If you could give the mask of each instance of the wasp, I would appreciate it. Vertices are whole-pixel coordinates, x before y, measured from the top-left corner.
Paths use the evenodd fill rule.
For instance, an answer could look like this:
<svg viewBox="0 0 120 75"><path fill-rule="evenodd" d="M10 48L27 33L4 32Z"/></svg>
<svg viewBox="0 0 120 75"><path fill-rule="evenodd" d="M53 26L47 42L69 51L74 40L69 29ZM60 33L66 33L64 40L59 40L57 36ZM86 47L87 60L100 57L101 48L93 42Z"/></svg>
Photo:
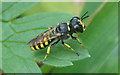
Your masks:
<svg viewBox="0 0 120 75"><path fill-rule="evenodd" d="M42 61L44 62L49 54L50 54L51 47L55 45L60 41L61 41L61 43L75 53L79 56L79 55L71 46L64 42L64 40L65 40L71 37L73 40L77 40L80 45L83 46L81 41L76 37L75 37L71 34L76 33L83 33L85 31L86 27L86 26L83 22L84 19L88 17L90 17L85 15L89 12L87 11L83 16L79 18L80 17L74 17L68 22L64 23L60 23L55 27L49 27L48 30L47 30L41 34L37 36L37 37L33 39L29 42L28 43L28 44L32 50L40 50L48 46L46 55L45 56L43 60Z"/></svg>

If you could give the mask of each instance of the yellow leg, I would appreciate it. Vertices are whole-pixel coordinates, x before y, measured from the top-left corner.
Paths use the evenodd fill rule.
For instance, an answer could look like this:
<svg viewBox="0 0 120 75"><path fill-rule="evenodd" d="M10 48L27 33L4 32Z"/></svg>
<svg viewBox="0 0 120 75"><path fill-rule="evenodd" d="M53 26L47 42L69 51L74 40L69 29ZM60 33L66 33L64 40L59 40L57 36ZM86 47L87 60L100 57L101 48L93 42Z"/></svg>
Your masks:
<svg viewBox="0 0 120 75"><path fill-rule="evenodd" d="M71 39L77 40L80 45L84 48L85 48L87 47L83 46L82 42L80 41L81 40L76 37L70 36L73 38Z"/></svg>
<svg viewBox="0 0 120 75"><path fill-rule="evenodd" d="M77 37L76 40L81 44L83 43L81 42L80 41Z"/></svg>
<svg viewBox="0 0 120 75"><path fill-rule="evenodd" d="M76 38L76 39L80 45L84 48L86 48L82 43L80 40L81 39Z"/></svg>
<svg viewBox="0 0 120 75"><path fill-rule="evenodd" d="M49 54L50 54L50 47L52 46L49 46L47 50L47 53L44 58L43 61L44 62Z"/></svg>
<svg viewBox="0 0 120 75"><path fill-rule="evenodd" d="M60 40L57 40L57 41L50 45L47 49L47 53L44 58L42 62L44 62L50 53L50 48L58 43Z"/></svg>
<svg viewBox="0 0 120 75"><path fill-rule="evenodd" d="M67 44L62 41L62 44L66 46L66 47L70 49L79 56L79 55L71 46Z"/></svg>

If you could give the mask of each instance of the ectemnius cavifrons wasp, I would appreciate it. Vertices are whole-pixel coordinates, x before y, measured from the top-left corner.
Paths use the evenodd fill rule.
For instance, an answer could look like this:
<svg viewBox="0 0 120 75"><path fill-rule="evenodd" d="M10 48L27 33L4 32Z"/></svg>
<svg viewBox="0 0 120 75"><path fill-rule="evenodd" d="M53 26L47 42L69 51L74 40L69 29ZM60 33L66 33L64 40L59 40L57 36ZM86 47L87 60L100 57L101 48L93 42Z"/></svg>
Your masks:
<svg viewBox="0 0 120 75"><path fill-rule="evenodd" d="M82 33L85 31L86 27L86 26L83 22L84 19L88 17L90 17L85 15L89 12L87 11L81 18L77 17L73 17L70 21L70 22L65 23L61 23L59 24L55 27L51 27L47 30L41 34L37 36L37 37L33 39L29 42L28 43L28 44L31 48L33 50L39 50L44 48L48 46L46 55L45 56L43 60L41 61L43 62L45 61L47 57L50 53L50 48L56 44L57 44L60 40L62 44L67 47L72 51L78 55L79 57L79 54L69 45L64 42L64 40L65 40L71 37L72 39L76 40L81 44L79 45L83 46L81 42L78 38L73 36L72 34L75 33L79 33L77 32ZM54 42L53 42L54 40L58 40Z"/></svg>

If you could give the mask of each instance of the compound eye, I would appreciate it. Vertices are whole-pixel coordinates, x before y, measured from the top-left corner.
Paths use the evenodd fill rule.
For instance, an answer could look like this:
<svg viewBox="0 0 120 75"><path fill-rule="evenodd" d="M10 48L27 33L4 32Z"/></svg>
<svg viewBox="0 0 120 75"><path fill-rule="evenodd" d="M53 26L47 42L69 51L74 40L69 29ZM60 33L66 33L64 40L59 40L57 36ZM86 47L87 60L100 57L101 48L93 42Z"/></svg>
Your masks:
<svg viewBox="0 0 120 75"><path fill-rule="evenodd" d="M80 20L79 19L75 19L74 22L76 22L78 25L80 22Z"/></svg>
<svg viewBox="0 0 120 75"><path fill-rule="evenodd" d="M80 18L76 17L73 17L70 21L70 23L73 25L81 23L80 22Z"/></svg>
<svg viewBox="0 0 120 75"><path fill-rule="evenodd" d="M77 22L78 25L80 22L80 20L75 21Z"/></svg>
<svg viewBox="0 0 120 75"><path fill-rule="evenodd" d="M75 25L74 27L75 29L79 29L81 27L79 25Z"/></svg>
<svg viewBox="0 0 120 75"><path fill-rule="evenodd" d="M79 32L83 32L83 28L82 25L75 25L74 27L75 31Z"/></svg>

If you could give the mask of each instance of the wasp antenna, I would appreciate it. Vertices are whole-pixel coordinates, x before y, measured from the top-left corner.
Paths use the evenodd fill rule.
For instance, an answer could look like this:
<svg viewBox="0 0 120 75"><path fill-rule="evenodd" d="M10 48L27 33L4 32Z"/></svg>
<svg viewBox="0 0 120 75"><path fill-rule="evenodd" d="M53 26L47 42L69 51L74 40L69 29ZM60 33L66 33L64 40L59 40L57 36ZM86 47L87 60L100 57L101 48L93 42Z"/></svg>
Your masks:
<svg viewBox="0 0 120 75"><path fill-rule="evenodd" d="M82 20L86 18L90 16L86 16L81 19Z"/></svg>
<svg viewBox="0 0 120 75"><path fill-rule="evenodd" d="M89 12L88 11L84 14L83 15L81 18L83 20L85 15ZM88 17L89 17L89 16L88 15ZM87 18L87 17L86 16L86 18Z"/></svg>

